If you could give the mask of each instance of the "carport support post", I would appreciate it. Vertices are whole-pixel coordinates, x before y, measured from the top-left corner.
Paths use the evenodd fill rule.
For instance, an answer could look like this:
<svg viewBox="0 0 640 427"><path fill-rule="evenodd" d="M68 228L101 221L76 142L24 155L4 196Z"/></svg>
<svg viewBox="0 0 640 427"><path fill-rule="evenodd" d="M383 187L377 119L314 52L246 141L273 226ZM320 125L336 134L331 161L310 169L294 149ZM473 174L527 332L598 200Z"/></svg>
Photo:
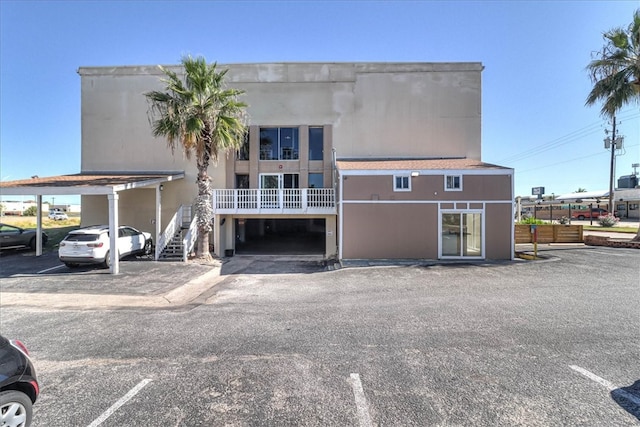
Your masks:
<svg viewBox="0 0 640 427"><path fill-rule="evenodd" d="M37 215L36 222L37 226L36 233L36 256L41 256L43 248L42 233L42 195L36 195L37 205Z"/></svg>
<svg viewBox="0 0 640 427"><path fill-rule="evenodd" d="M117 254L118 224L118 210L119 212L118 203L119 196L116 192L108 195L109 213L109 225L110 247L109 255L110 259L110 270L111 274L119 274L119 258Z"/></svg>
<svg viewBox="0 0 640 427"><path fill-rule="evenodd" d="M161 185L157 185L155 190L156 202L155 225L155 244L154 259L156 262L159 258L159 253L160 247L159 245L161 233Z"/></svg>

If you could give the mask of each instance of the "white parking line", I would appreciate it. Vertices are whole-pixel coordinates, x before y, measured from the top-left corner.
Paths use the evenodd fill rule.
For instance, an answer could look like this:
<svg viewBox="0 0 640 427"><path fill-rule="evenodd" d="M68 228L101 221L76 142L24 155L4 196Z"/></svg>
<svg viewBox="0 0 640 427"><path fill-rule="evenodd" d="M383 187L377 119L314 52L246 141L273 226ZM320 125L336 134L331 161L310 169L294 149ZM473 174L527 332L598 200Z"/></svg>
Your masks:
<svg viewBox="0 0 640 427"><path fill-rule="evenodd" d="M37 272L36 274L40 274L57 269L65 267L64 265L60 265L53 267Z"/></svg>
<svg viewBox="0 0 640 427"><path fill-rule="evenodd" d="M153 380L150 379L145 379L139 383L125 395L120 399L99 417L91 423L88 427L96 427L106 420L110 416L119 408L123 405L134 396L145 386Z"/></svg>
<svg viewBox="0 0 640 427"><path fill-rule="evenodd" d="M361 427L371 427L373 426L369 412L368 406L359 375L359 374L353 372L350 376L356 404L357 409L357 413L359 421Z"/></svg>
<svg viewBox="0 0 640 427"><path fill-rule="evenodd" d="M640 406L640 398L628 392L617 387L612 383L578 366L574 365L570 365L569 367L595 382L599 383L605 387L610 391L614 392L618 395L623 397L628 400L637 405Z"/></svg>

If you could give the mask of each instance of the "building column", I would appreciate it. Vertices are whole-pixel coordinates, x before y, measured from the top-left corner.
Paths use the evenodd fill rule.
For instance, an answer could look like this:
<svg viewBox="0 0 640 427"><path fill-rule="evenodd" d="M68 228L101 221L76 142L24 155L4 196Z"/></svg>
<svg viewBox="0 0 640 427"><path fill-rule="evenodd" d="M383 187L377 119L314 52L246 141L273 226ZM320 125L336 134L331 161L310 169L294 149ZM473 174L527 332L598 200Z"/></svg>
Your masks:
<svg viewBox="0 0 640 427"><path fill-rule="evenodd" d="M162 206L161 197L161 193L163 189L163 184L155 187L156 212L155 213L155 239L154 260L157 261L160 255L160 248L159 244L162 230L161 229L161 216Z"/></svg>
<svg viewBox="0 0 640 427"><path fill-rule="evenodd" d="M36 251L35 256L41 256L43 248L42 233L42 195L36 195L37 205L37 209L36 214L37 216L36 221L37 225L36 230Z"/></svg>

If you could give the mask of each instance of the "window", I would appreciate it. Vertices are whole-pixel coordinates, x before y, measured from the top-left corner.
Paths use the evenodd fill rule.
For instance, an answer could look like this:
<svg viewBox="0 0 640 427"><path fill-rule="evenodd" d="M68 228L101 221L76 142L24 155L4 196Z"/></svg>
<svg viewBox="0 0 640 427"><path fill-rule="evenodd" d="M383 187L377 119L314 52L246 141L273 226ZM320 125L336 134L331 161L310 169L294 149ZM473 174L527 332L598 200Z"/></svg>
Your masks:
<svg viewBox="0 0 640 427"><path fill-rule="evenodd" d="M299 156L299 132L298 128L260 128L260 160L298 160Z"/></svg>
<svg viewBox="0 0 640 427"><path fill-rule="evenodd" d="M241 146L238 150L236 154L236 159L239 160L249 160L249 133L247 128L247 131L244 136L243 142Z"/></svg>
<svg viewBox="0 0 640 427"><path fill-rule="evenodd" d="M249 189L249 175L237 174L236 175L236 189Z"/></svg>
<svg viewBox="0 0 640 427"><path fill-rule="evenodd" d="M309 160L323 160L323 127L309 127Z"/></svg>
<svg viewBox="0 0 640 427"><path fill-rule="evenodd" d="M410 180L410 176L406 175L395 175L394 178L394 191L411 191Z"/></svg>
<svg viewBox="0 0 640 427"><path fill-rule="evenodd" d="M445 178L445 191L461 191L462 189L462 176L460 175L446 175Z"/></svg>
<svg viewBox="0 0 640 427"><path fill-rule="evenodd" d="M323 174L321 173L309 173L308 178L308 188L322 188L324 187L323 178Z"/></svg>

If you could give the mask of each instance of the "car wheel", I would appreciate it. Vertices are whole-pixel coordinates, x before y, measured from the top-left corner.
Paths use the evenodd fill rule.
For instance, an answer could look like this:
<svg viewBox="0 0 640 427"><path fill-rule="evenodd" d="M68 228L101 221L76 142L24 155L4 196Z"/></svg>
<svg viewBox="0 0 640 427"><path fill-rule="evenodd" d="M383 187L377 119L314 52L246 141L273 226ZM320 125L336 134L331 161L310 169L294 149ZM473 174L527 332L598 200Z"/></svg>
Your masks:
<svg viewBox="0 0 640 427"><path fill-rule="evenodd" d="M32 420L32 403L29 397L25 394L21 392L12 390L0 393L0 424L4 426L29 427Z"/></svg>
<svg viewBox="0 0 640 427"><path fill-rule="evenodd" d="M110 255L110 251L107 251L105 255L105 258L104 263L103 263L106 268L110 268L111 264Z"/></svg>
<svg viewBox="0 0 640 427"><path fill-rule="evenodd" d="M28 245L31 250L36 250L36 238L34 237L29 241L29 245Z"/></svg>
<svg viewBox="0 0 640 427"><path fill-rule="evenodd" d="M143 253L145 255L149 255L150 253L151 255L153 243L152 245L152 239L150 239L146 241L144 246Z"/></svg>
<svg viewBox="0 0 640 427"><path fill-rule="evenodd" d="M585 216L583 215L579 215L578 218L580 220L584 220L585 218Z"/></svg>

